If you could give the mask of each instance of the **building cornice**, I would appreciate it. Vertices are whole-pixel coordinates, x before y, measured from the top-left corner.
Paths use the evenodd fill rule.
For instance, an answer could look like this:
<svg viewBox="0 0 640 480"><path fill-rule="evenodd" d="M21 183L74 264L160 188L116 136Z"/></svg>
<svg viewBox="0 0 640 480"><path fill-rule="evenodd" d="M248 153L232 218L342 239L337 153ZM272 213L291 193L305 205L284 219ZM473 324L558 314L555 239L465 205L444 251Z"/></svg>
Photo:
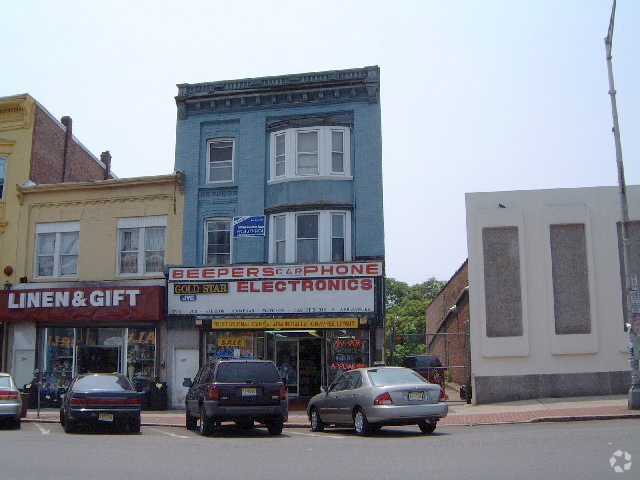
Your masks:
<svg viewBox="0 0 640 480"><path fill-rule="evenodd" d="M0 98L0 131L5 130L28 129L31 125L32 113L36 104L35 100L28 95L24 94L10 97L4 97Z"/></svg>
<svg viewBox="0 0 640 480"><path fill-rule="evenodd" d="M146 199L155 197L162 198L172 195L163 193L135 196L130 194L130 189L137 187L145 187L157 185L174 185L174 195L176 189L183 193L183 176L180 171L170 175L125 178L123 179L111 179L89 182L71 182L23 186L16 185L17 194L21 205L23 204L25 196L42 194L46 195L58 192L80 192L90 190L121 190L126 189L127 196L122 198L116 197L117 196L94 199L76 199L67 201L61 200L59 204L80 203L97 203L109 201L118 201L130 199Z"/></svg>
<svg viewBox="0 0 640 480"><path fill-rule="evenodd" d="M308 104L326 104L357 100L379 103L379 67L372 66L356 69L306 73L193 84L178 84L179 93L175 98L178 109L178 119L184 119L191 115L203 113L220 113L226 111L246 110L274 106L288 106Z"/></svg>

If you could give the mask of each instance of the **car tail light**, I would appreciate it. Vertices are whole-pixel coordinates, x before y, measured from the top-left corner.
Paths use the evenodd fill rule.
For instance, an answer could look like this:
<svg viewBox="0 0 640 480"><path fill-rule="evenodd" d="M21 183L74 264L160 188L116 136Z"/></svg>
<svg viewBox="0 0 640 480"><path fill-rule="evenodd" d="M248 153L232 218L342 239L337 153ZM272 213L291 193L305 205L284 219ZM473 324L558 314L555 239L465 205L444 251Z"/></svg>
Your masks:
<svg viewBox="0 0 640 480"><path fill-rule="evenodd" d="M70 404L75 406L82 405L86 404L86 399L84 398L73 397L70 401Z"/></svg>
<svg viewBox="0 0 640 480"><path fill-rule="evenodd" d="M14 391L0 391L0 400L17 400L18 398L18 393Z"/></svg>
<svg viewBox="0 0 640 480"><path fill-rule="evenodd" d="M208 391L208 400L218 401L219 394L218 387L216 386L209 386Z"/></svg>
<svg viewBox="0 0 640 480"><path fill-rule="evenodd" d="M142 403L142 399L139 397L129 397L131 398L127 398L126 403L128 405L141 405Z"/></svg>
<svg viewBox="0 0 640 480"><path fill-rule="evenodd" d="M393 402L389 393L387 392L377 396L374 401L374 405L386 405L393 404Z"/></svg>
<svg viewBox="0 0 640 480"><path fill-rule="evenodd" d="M282 385L280 388L280 400L283 401L287 399L287 390L286 386Z"/></svg>
<svg viewBox="0 0 640 480"><path fill-rule="evenodd" d="M445 402L446 400L446 396L444 390L441 389L440 392L438 401L441 402Z"/></svg>

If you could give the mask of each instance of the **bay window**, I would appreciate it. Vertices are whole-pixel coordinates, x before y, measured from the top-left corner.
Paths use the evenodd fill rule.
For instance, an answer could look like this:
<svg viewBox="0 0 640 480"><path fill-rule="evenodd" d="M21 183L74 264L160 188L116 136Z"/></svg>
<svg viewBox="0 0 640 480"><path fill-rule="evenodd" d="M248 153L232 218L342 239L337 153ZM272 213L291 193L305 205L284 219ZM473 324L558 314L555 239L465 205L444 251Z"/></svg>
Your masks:
<svg viewBox="0 0 640 480"><path fill-rule="evenodd" d="M329 126L307 128L293 128L271 133L270 176L271 181L291 179L327 178L342 179L350 179L350 131L349 127Z"/></svg>
<svg viewBox="0 0 640 480"><path fill-rule="evenodd" d="M270 252L269 257L270 263L292 263L339 262L351 260L351 211L331 211L292 212L270 216L269 239Z"/></svg>

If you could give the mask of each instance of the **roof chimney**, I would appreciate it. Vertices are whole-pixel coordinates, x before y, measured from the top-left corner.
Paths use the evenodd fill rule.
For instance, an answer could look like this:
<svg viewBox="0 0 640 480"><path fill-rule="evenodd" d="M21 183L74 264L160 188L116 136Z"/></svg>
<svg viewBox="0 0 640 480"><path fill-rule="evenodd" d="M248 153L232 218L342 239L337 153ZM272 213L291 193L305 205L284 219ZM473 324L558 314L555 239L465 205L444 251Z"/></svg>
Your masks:
<svg viewBox="0 0 640 480"><path fill-rule="evenodd" d="M106 151L101 153L100 158L101 162L105 165L104 175L104 179L106 180L110 178L111 173L110 169L111 165L111 155L109 151L108 150Z"/></svg>
<svg viewBox="0 0 640 480"><path fill-rule="evenodd" d="M63 156L62 169L62 182L65 182L67 161L69 153L69 146L72 139L72 121L71 117L67 116L63 116L61 119L61 123L66 127L65 139Z"/></svg>

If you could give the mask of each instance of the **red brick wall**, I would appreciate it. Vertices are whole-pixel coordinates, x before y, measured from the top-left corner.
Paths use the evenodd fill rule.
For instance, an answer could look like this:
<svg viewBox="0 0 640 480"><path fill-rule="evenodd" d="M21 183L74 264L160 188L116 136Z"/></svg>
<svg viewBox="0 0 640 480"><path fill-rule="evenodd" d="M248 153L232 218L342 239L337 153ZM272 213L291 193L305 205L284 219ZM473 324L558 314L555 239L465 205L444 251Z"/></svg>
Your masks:
<svg viewBox="0 0 640 480"><path fill-rule="evenodd" d="M468 295L463 295L458 304L457 314L449 315L443 325L443 321L450 309L460 297L468 283L468 261L462 265L439 294L426 309L426 332L428 336L428 353L436 355L444 366L466 366L465 345L465 323L469 321L469 308ZM450 368L453 382L465 384L467 372L465 368ZM461 333L458 335L442 335L442 333Z"/></svg>
<svg viewBox="0 0 640 480"><path fill-rule="evenodd" d="M30 179L38 184L58 183L62 181L66 129L56 122L43 110L38 106L35 113ZM65 177L64 181L73 182L100 180L104 178L104 170L94 158L74 140L69 142Z"/></svg>

